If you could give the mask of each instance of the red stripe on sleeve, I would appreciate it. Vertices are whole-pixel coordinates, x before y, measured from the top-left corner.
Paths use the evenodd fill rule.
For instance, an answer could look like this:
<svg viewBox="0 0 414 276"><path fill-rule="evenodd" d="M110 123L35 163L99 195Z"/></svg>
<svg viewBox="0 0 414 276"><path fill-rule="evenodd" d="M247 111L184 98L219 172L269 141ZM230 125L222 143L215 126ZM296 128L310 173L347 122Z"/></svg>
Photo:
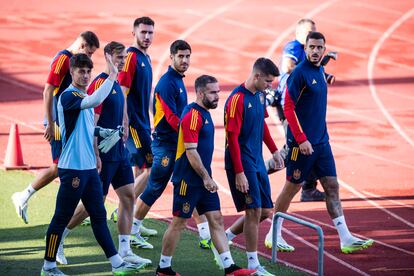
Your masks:
<svg viewBox="0 0 414 276"><path fill-rule="evenodd" d="M278 149L271 136L270 131L266 122L264 120L264 127L263 140L267 147L270 151L272 153L273 153L278 150Z"/></svg>
<svg viewBox="0 0 414 276"><path fill-rule="evenodd" d="M241 160L241 155L240 146L238 140L238 134L237 134L233 132L228 132L227 136L228 142L228 146L234 170L235 175L244 171Z"/></svg>
<svg viewBox="0 0 414 276"><path fill-rule="evenodd" d="M303 131L296 114L295 111L295 104L293 100L291 99L287 86L285 96L284 112L290 128L295 139L298 144L300 144L306 141L308 139Z"/></svg>
<svg viewBox="0 0 414 276"><path fill-rule="evenodd" d="M179 118L170 108L161 97L158 93L160 103L161 103L165 116L165 118L169 125L177 132L178 132L178 127L180 119Z"/></svg>
<svg viewBox="0 0 414 276"><path fill-rule="evenodd" d="M62 82L62 81L66 74L69 70L69 59L66 55L62 54L58 56L57 56L53 62L48 76L47 83L56 87L59 87Z"/></svg>
<svg viewBox="0 0 414 276"><path fill-rule="evenodd" d="M199 133L203 125L203 121L200 112L195 109L191 109L182 119L181 124L181 129L183 133L183 137L184 143L198 143L198 139Z"/></svg>
<svg viewBox="0 0 414 276"><path fill-rule="evenodd" d="M118 77L118 81L120 85L125 87L130 88L133 80L136 69L137 60L136 57L136 53L132 52L129 52L125 61L125 63L123 69L119 72Z"/></svg>

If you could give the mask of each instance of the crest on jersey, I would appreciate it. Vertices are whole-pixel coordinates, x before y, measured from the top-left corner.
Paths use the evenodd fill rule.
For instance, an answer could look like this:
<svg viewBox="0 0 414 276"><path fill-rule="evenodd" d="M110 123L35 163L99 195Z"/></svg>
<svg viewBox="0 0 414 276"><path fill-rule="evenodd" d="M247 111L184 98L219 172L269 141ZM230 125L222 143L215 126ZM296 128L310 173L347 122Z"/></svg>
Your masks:
<svg viewBox="0 0 414 276"><path fill-rule="evenodd" d="M149 163L153 163L153 155L151 153L147 153L145 157L148 164Z"/></svg>
<svg viewBox="0 0 414 276"><path fill-rule="evenodd" d="M260 95L260 100L261 104L264 104L264 96L262 92Z"/></svg>
<svg viewBox="0 0 414 276"><path fill-rule="evenodd" d="M248 194L246 194L245 197L245 203L247 204L251 204L253 202L252 197Z"/></svg>
<svg viewBox="0 0 414 276"><path fill-rule="evenodd" d="M161 164L163 167L167 167L169 163L169 157L168 156L164 156L162 159Z"/></svg>
<svg viewBox="0 0 414 276"><path fill-rule="evenodd" d="M76 177L72 179L72 187L75 188L75 189L79 187L80 183L80 179L77 177Z"/></svg>
<svg viewBox="0 0 414 276"><path fill-rule="evenodd" d="M185 204L184 202L182 209L183 213L187 213L185 214L189 213L190 209L190 205L187 201Z"/></svg>
<svg viewBox="0 0 414 276"><path fill-rule="evenodd" d="M293 178L296 180L299 180L301 176L301 171L299 169L295 169L297 170L294 170L293 174Z"/></svg>

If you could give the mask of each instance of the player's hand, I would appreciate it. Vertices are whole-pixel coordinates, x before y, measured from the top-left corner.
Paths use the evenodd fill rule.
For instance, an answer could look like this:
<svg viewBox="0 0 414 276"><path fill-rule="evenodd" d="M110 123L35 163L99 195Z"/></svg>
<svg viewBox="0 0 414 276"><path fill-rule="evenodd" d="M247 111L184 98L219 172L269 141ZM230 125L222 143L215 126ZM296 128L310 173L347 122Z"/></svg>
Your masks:
<svg viewBox="0 0 414 276"><path fill-rule="evenodd" d="M116 81L118 72L118 70L117 66L113 63L111 54L105 53L105 57L107 65L108 65L109 71L109 78L114 81Z"/></svg>
<svg viewBox="0 0 414 276"><path fill-rule="evenodd" d="M218 186L216 182L210 177L209 177L203 180L204 187L208 190L208 191L212 193L217 192L218 188Z"/></svg>
<svg viewBox="0 0 414 276"><path fill-rule="evenodd" d="M123 121L123 125L124 131L123 135L122 140L124 143L127 141L129 133L129 123L128 119L127 119Z"/></svg>
<svg viewBox="0 0 414 276"><path fill-rule="evenodd" d="M326 80L328 84L333 85L335 82L335 76L331 74L326 74Z"/></svg>
<svg viewBox="0 0 414 276"><path fill-rule="evenodd" d="M96 167L98 171L98 173L100 173L102 168L102 162L99 156L100 155L96 156Z"/></svg>
<svg viewBox="0 0 414 276"><path fill-rule="evenodd" d="M44 132L44 138L49 142L51 142L54 137L54 125L53 123L51 124L47 124Z"/></svg>
<svg viewBox="0 0 414 276"><path fill-rule="evenodd" d="M245 172L241 172L241 173L236 174L235 180L236 182L236 186L237 190L238 190L243 193L247 193L249 189L249 187L247 179L244 173Z"/></svg>
<svg viewBox="0 0 414 276"><path fill-rule="evenodd" d="M314 152L313 148L311 144L307 139L306 141L300 144L299 147L300 152L304 155L310 155Z"/></svg>
<svg viewBox="0 0 414 276"><path fill-rule="evenodd" d="M278 170L282 169L284 166L284 161L279 151L277 150L272 154L273 160L274 160L276 164L275 169Z"/></svg>

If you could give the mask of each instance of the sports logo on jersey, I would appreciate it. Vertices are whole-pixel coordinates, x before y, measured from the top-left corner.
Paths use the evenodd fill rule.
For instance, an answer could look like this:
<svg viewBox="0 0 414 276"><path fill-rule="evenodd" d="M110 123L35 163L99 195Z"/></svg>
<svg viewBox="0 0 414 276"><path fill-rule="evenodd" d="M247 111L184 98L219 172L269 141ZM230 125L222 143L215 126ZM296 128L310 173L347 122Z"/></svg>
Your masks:
<svg viewBox="0 0 414 276"><path fill-rule="evenodd" d="M117 93L116 90L112 90L112 94L116 94Z"/></svg>
<svg viewBox="0 0 414 276"><path fill-rule="evenodd" d="M312 84L317 84L317 82L314 78L312 81Z"/></svg>
<svg viewBox="0 0 414 276"><path fill-rule="evenodd" d="M145 65L143 61L141 64L141 67L145 67Z"/></svg>
<svg viewBox="0 0 414 276"><path fill-rule="evenodd" d="M299 169L295 169L297 170L294 170L293 174L293 178L296 180L299 180L301 176L301 171Z"/></svg>
<svg viewBox="0 0 414 276"><path fill-rule="evenodd" d="M264 104L264 97L262 93L261 93L259 97L260 97L260 100L261 104Z"/></svg>
<svg viewBox="0 0 414 276"><path fill-rule="evenodd" d="M245 203L247 204L251 204L253 201L251 196L247 194L245 196Z"/></svg>
<svg viewBox="0 0 414 276"><path fill-rule="evenodd" d="M208 121L208 119L206 119L205 124L206 124L210 123Z"/></svg>
<svg viewBox="0 0 414 276"><path fill-rule="evenodd" d="M184 92L183 91L181 87L180 89L180 93Z"/></svg>
<svg viewBox="0 0 414 276"><path fill-rule="evenodd" d="M145 157L147 162L148 163L152 164L153 162L153 155L151 153L147 153Z"/></svg>
<svg viewBox="0 0 414 276"><path fill-rule="evenodd" d="M190 205L187 201L185 204L184 202L182 209L183 213L187 213L185 214L189 213L190 209Z"/></svg>
<svg viewBox="0 0 414 276"><path fill-rule="evenodd" d="M169 163L169 157L168 156L164 156L162 159L161 164L163 167L167 167Z"/></svg>
<svg viewBox="0 0 414 276"><path fill-rule="evenodd" d="M250 102L248 104L248 108L252 108L252 106Z"/></svg>
<svg viewBox="0 0 414 276"><path fill-rule="evenodd" d="M80 179L77 177L76 177L72 179L72 187L75 188L75 189L79 187L80 183Z"/></svg>

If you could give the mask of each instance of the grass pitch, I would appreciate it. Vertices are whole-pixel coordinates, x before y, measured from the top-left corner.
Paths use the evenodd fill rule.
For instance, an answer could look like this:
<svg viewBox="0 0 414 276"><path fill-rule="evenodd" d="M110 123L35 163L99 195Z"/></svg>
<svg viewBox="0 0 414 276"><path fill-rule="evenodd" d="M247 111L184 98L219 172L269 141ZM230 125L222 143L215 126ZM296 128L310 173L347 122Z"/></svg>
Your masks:
<svg viewBox="0 0 414 276"><path fill-rule="evenodd" d="M39 275L43 262L45 242L45 234L54 211L58 184L52 183L31 197L29 204L29 224L25 224L17 217L11 199L12 194L25 188L34 176L30 173L19 171L6 171L0 170L0 206L1 210L0 231L0 275ZM102 250L97 243L89 226L78 226L66 239L65 253L70 265L59 266L65 274L74 275L111 275L111 267ZM198 247L198 235L193 232L186 230L182 233L180 242L173 258L173 268L182 275L223 275L223 271L219 270L215 264L212 253L208 250L203 250ZM135 253L153 261L153 266L142 271L139 275L154 275L158 264L161 250L162 235L167 227L167 223L157 220L149 219L144 221L147 227L158 229L159 236L150 238L149 242L154 245L154 249L150 250L138 249L132 249ZM277 275L302 275L304 274L280 265L271 264L269 260L261 259L261 264ZM246 266L246 258L244 252L232 246L231 251L236 263L242 266ZM117 248L118 242L116 225L108 220L108 225ZM116 205L107 203L108 217Z"/></svg>

